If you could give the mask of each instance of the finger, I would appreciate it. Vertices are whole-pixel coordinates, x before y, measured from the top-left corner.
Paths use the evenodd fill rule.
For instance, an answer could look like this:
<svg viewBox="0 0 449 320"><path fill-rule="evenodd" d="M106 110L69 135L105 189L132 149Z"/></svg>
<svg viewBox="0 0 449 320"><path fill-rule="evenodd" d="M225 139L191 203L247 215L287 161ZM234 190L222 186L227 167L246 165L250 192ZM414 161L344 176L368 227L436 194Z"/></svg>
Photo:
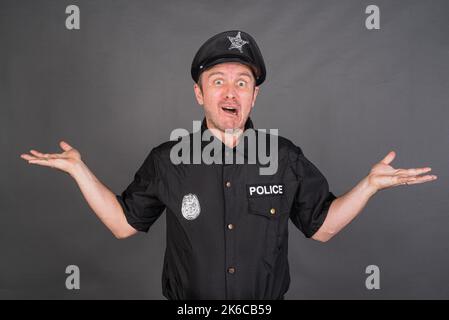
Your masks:
<svg viewBox="0 0 449 320"><path fill-rule="evenodd" d="M400 176L395 176L394 178L393 176L393 181L394 185L398 186L399 185L404 185L409 183L410 182L415 180L416 178L417 177Z"/></svg>
<svg viewBox="0 0 449 320"><path fill-rule="evenodd" d="M66 142L64 141L60 141L60 143L59 144L61 148L65 151L69 151L74 148Z"/></svg>
<svg viewBox="0 0 449 320"><path fill-rule="evenodd" d="M36 150L31 149L30 152L32 154L38 157L44 157L44 154Z"/></svg>
<svg viewBox="0 0 449 320"><path fill-rule="evenodd" d="M31 160L27 161L31 164L34 164L43 166L52 167L53 169L54 165L54 162L49 160L39 159L34 159L36 160Z"/></svg>
<svg viewBox="0 0 449 320"><path fill-rule="evenodd" d="M32 160L37 159L37 158L28 154L21 154L20 158L21 157L23 159L29 161L27 160Z"/></svg>
<svg viewBox="0 0 449 320"><path fill-rule="evenodd" d="M381 160L381 163L388 165L389 164L393 161L396 155L394 151L390 151L386 156L385 158Z"/></svg>
<svg viewBox="0 0 449 320"><path fill-rule="evenodd" d="M59 158L62 156L59 154L54 154L42 153L35 150L30 150L30 154L31 153L36 157L34 158L40 159L44 159L42 160L49 159L54 159Z"/></svg>
<svg viewBox="0 0 449 320"><path fill-rule="evenodd" d="M414 178L409 178L409 180L405 183L404 184L410 185L423 183L433 181L437 179L437 176L435 175L425 175L427 176L423 176Z"/></svg>
<svg viewBox="0 0 449 320"><path fill-rule="evenodd" d="M429 172L433 169L429 167L424 167L426 168L420 168L402 169L398 169L396 172L396 174L406 176L415 176Z"/></svg>

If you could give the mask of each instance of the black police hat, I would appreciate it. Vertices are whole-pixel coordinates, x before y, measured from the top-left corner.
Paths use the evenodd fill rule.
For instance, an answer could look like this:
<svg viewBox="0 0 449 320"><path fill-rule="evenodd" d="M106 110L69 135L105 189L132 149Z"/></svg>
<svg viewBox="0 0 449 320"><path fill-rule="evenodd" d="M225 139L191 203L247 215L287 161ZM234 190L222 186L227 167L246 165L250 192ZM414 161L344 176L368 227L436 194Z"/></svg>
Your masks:
<svg viewBox="0 0 449 320"><path fill-rule="evenodd" d="M220 63L229 62L239 62L249 66L253 71L256 81L256 86L262 84L266 76L266 71L264 61L260 50L253 37L243 31L237 30L232 30L220 33L210 38L200 47L193 60L191 68L191 75L194 81L197 82L202 72L208 68Z"/></svg>

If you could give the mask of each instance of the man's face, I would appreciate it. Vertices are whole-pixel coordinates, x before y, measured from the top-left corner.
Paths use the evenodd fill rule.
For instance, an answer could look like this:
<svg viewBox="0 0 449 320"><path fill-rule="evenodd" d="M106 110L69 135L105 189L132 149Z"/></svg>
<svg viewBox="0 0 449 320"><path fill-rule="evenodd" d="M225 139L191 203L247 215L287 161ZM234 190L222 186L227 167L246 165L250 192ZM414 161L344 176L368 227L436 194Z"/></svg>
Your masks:
<svg viewBox="0 0 449 320"><path fill-rule="evenodd" d="M195 95L199 104L204 106L205 115L207 123L209 129L218 129L223 132L227 129L243 129L251 110L255 103L259 88L255 86L255 80L250 68L240 63L229 62L216 65L208 69L201 74L201 81L202 91L196 83L194 86Z"/></svg>

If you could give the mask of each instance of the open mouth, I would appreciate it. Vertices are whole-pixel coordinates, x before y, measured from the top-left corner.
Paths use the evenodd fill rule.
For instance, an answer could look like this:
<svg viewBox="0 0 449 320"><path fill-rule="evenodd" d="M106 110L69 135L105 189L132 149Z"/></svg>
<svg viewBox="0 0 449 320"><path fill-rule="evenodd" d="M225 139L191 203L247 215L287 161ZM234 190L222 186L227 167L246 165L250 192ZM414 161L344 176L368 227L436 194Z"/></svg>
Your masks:
<svg viewBox="0 0 449 320"><path fill-rule="evenodd" d="M229 106L222 106L221 108L225 113L236 116L238 115L238 109L237 107Z"/></svg>

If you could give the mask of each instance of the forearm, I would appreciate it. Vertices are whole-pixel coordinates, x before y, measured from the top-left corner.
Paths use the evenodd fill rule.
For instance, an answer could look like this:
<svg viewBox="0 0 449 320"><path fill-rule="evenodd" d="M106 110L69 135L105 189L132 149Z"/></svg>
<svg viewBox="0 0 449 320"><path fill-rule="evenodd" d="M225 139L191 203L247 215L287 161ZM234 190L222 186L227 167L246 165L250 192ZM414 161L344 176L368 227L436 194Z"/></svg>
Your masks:
<svg viewBox="0 0 449 320"><path fill-rule="evenodd" d="M102 184L83 162L81 161L76 164L70 174L76 181L84 197L91 208L99 218L117 238L123 238L135 233L137 231L127 223L123 210L115 196L106 186Z"/></svg>
<svg viewBox="0 0 449 320"><path fill-rule="evenodd" d="M355 218L363 209L366 205L368 201L376 192L376 190L368 184L368 176L363 179L353 188L348 192L333 201L330 207L326 218L323 224L312 238L321 241L327 241L339 232Z"/></svg>

